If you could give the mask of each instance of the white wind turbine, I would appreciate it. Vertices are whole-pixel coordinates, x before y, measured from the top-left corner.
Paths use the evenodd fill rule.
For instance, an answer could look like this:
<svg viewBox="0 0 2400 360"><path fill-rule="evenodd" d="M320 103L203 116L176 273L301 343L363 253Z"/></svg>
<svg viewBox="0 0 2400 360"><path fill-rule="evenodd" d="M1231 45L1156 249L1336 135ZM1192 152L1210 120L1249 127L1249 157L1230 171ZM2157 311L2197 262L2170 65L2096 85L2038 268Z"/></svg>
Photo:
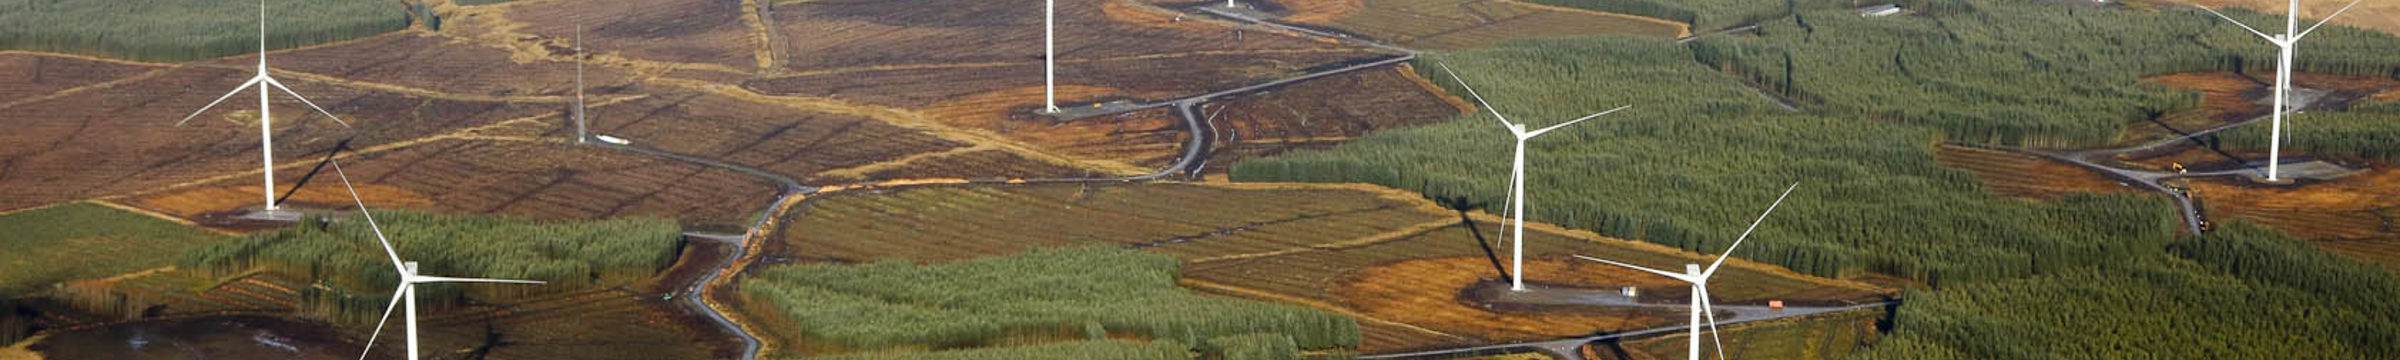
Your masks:
<svg viewBox="0 0 2400 360"><path fill-rule="evenodd" d="M1688 340L1690 360L1700 360L1698 341L1704 315L1713 341L1716 345L1717 353L1721 356L1723 352L1721 341L1716 338L1716 321L1713 314L1713 306L1706 286L1708 280L1720 267L1740 243L1756 229L1761 222L1797 187L1798 183L1794 183L1780 196L1714 262L1704 269L1697 264L1686 264L1683 274L1579 255L1575 257L1587 260L1644 271L1691 283L1692 300Z"/></svg>
<svg viewBox="0 0 2400 360"><path fill-rule="evenodd" d="M273 212L278 209L275 200L272 134L268 87L270 86L296 98L345 127L350 125L287 87L270 76L266 63L267 52L266 45L266 7L263 0L260 4L260 29L259 42L260 48L255 76L248 81L176 123L176 126L181 126L195 117L234 95L252 87L257 87L260 109L258 122L261 136L262 164L264 187L265 211Z"/></svg>
<svg viewBox="0 0 2400 360"><path fill-rule="evenodd" d="M369 212L362 200L352 187L338 161L331 162L345 187L353 197L360 213L370 226L382 247L400 275L400 283L395 291L391 302L366 343L366 348L370 350L393 311L405 298L407 311L404 316L407 360L418 360L418 330L416 318L416 295L413 287L418 284L439 283L496 283L519 284L545 284L541 281L469 278L457 278L421 275L417 274L417 262L402 261ZM367 350L362 350L361 360L367 356Z"/></svg>
<svg viewBox="0 0 2400 360"><path fill-rule="evenodd" d="M2287 111L2286 104L2291 81L2293 64L2298 42L2310 33L2364 0L2354 0L2337 11L2304 30L2297 27L2299 6L2298 0L2291 0L2287 8L2286 28L2282 35L2269 35L2214 10L2204 7L2202 9L2242 28L2266 40L2279 48L2279 54L2271 114L2270 157L2267 174L2267 181L2279 181L2280 146L2282 139L2280 129Z"/></svg>
<svg viewBox="0 0 2400 360"><path fill-rule="evenodd" d="M1054 36L1055 0L1045 0L1044 24L1045 54L1044 58L1045 78L1045 113L1056 113L1061 110L1056 106L1055 85L1055 41Z"/></svg>
<svg viewBox="0 0 2400 360"><path fill-rule="evenodd" d="M581 40L582 26L576 24L574 46L576 65L575 90L573 101L573 114L576 130L575 143L582 144L589 138L585 121L585 98L583 77L584 73L584 55Z"/></svg>
<svg viewBox="0 0 2400 360"><path fill-rule="evenodd" d="M1515 149L1509 189L1509 208L1504 215L1514 219L1513 235L1509 236L1512 246L1512 291L1524 291L1523 260L1524 199L1525 157L1526 144L1528 140L1554 130L1597 117L1629 108L1625 106L1589 115L1550 127L1528 131L1523 124L1510 122L1495 109L1492 104L1485 100L1445 65L1438 65L1473 96L1479 104L1497 118L1515 136Z"/></svg>

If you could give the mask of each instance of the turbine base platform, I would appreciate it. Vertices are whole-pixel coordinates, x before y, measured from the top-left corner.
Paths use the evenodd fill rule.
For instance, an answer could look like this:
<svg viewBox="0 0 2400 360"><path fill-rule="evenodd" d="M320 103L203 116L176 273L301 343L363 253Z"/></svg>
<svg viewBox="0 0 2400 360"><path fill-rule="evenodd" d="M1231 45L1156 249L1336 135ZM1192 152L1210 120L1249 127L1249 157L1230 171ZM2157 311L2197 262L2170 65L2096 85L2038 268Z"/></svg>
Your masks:
<svg viewBox="0 0 2400 360"><path fill-rule="evenodd" d="M2363 170L2321 160L2285 163L2280 166L2278 179L2270 180L2266 178L2263 170L2259 172L2244 172L2243 177L2253 184L2269 186L2287 186L2315 182L2335 181L2362 172Z"/></svg>
<svg viewBox="0 0 2400 360"><path fill-rule="evenodd" d="M301 220L307 213L288 208L281 208L273 210L269 210L262 207L255 207L246 209L232 218L244 221L277 222L296 222Z"/></svg>
<svg viewBox="0 0 2400 360"><path fill-rule="evenodd" d="M1063 104L1057 112L1044 112L1040 110L1034 111L1038 115L1050 117L1054 121L1063 122L1124 112L1143 107L1129 100L1117 100L1106 102L1069 106Z"/></svg>

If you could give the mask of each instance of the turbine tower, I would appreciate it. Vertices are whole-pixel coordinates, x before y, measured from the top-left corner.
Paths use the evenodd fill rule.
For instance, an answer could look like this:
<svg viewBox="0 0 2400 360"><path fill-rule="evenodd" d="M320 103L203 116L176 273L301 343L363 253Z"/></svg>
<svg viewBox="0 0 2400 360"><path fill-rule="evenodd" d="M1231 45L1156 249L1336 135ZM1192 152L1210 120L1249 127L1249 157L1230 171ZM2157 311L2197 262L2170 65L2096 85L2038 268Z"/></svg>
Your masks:
<svg viewBox="0 0 2400 360"><path fill-rule="evenodd" d="M582 27L577 23L575 30L574 50L576 63L575 92L573 100L573 114L576 129L575 136L575 144L583 144L589 138L585 121L585 98L583 77L584 73L584 55L581 40Z"/></svg>
<svg viewBox="0 0 2400 360"><path fill-rule="evenodd" d="M338 161L331 161L345 187L353 197L360 213L370 226L382 247L400 275L400 283L395 291L391 302L366 343L366 349L362 349L362 360L366 357L394 309L405 299L407 312L404 316L407 360L419 360L418 335L415 286L419 284L440 283L495 283L518 284L545 284L539 281L469 278L457 278L421 275L417 273L419 263L400 260L392 246L370 214L348 179Z"/></svg>
<svg viewBox="0 0 2400 360"><path fill-rule="evenodd" d="M2285 117L2288 93L2291 86L2292 70L2298 42L2310 33L2364 0L2355 0L2304 30L2297 27L2299 6L2298 0L2290 0L2286 13L2286 28L2281 35L2269 35L2212 9L2204 7L2202 9L2242 28L2268 41L2279 48L2277 70L2271 113L2270 159L2268 163L2267 180L2271 182L2279 181L2280 147L2282 140L2280 129Z"/></svg>
<svg viewBox="0 0 2400 360"><path fill-rule="evenodd" d="M1515 149L1508 193L1509 207L1505 215L1514 221L1512 233L1509 237L1512 241L1511 291L1524 291L1523 260L1524 201L1525 155L1526 144L1528 140L1554 130L1604 115L1626 109L1631 106L1625 106L1589 115L1546 128L1528 131L1523 124L1510 122L1445 65L1439 66L1471 94L1481 106L1495 116L1511 133L1515 139Z"/></svg>
<svg viewBox="0 0 2400 360"><path fill-rule="evenodd" d="M269 90L270 86L296 98L345 127L350 125L287 87L270 76L266 61L267 56L266 39L266 6L263 0L260 3L259 53L254 76L242 85L236 88L174 124L179 127L216 105L248 88L257 87L259 107L259 116L258 123L261 136L262 168L264 183L262 190L265 206L264 210L271 213L278 210L274 195L275 187L271 116L269 106Z"/></svg>
<svg viewBox="0 0 2400 360"><path fill-rule="evenodd" d="M1045 52L1044 60L1045 76L1045 113L1056 113L1060 111L1056 104L1055 85L1055 40L1054 36L1055 20L1055 0L1045 0L1044 28Z"/></svg>
<svg viewBox="0 0 2400 360"><path fill-rule="evenodd" d="M1721 342L1716 335L1716 321L1713 314L1713 305L1706 287L1707 281L1746 237L1797 187L1798 183L1787 188L1747 230L1712 263L1704 269L1699 264L1686 264L1683 274L1638 266L1625 263L1579 255L1575 256L1586 260L1639 270L1691 283L1692 298L1688 340L1690 360L1701 360L1698 339L1704 316L1711 336L1721 358L1724 353Z"/></svg>

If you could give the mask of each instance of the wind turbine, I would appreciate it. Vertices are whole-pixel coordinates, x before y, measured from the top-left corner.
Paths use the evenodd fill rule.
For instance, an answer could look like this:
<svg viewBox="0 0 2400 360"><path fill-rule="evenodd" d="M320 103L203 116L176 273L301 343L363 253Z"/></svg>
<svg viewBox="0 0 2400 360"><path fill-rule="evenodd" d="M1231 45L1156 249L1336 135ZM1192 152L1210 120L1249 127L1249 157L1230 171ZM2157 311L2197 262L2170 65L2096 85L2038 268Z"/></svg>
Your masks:
<svg viewBox="0 0 2400 360"><path fill-rule="evenodd" d="M1629 108L1625 106L1589 115L1560 124L1528 132L1523 124L1510 122L1445 65L1438 65L1473 96L1479 104L1497 118L1515 136L1515 150L1509 188L1509 208L1506 215L1514 219L1512 242L1512 291L1524 291L1523 260L1524 201L1525 155L1526 144L1528 140L1554 130L1597 117Z"/></svg>
<svg viewBox="0 0 2400 360"><path fill-rule="evenodd" d="M1044 24L1045 54L1044 58L1045 78L1045 113L1056 113L1061 111L1056 105L1055 86L1055 41L1054 37L1055 19L1055 0L1045 0Z"/></svg>
<svg viewBox="0 0 2400 360"><path fill-rule="evenodd" d="M2297 28L2299 5L2298 0L2290 0L2286 13L2286 27L2284 33L2279 35L2269 35L2212 9L2203 7L2201 9L2236 25L2266 40L2279 48L2279 54L2271 115L2270 159L2268 163L2267 180L2271 182L2279 180L2280 146L2282 138L2280 129L2285 116L2287 99L2292 77L2292 69L2298 41L2328 22L2364 0L2355 0L2304 30Z"/></svg>
<svg viewBox="0 0 2400 360"><path fill-rule="evenodd" d="M587 131L585 120L585 98L583 78L584 72L584 65L583 61L584 55L581 40L582 27L577 23L575 30L574 48L576 64L575 91L573 102L573 114L576 130L575 144L584 144L589 137Z"/></svg>
<svg viewBox="0 0 2400 360"><path fill-rule="evenodd" d="M1723 354L1721 341L1716 336L1716 321L1713 315L1713 307L1706 285L1708 280L1720 267L1740 243L1797 187L1798 183L1794 183L1775 200L1760 217L1752 223L1730 247L1711 264L1704 269L1697 264L1687 264L1683 273L1677 273L1580 255L1575 256L1586 260L1639 270L1691 283L1692 301L1688 339L1690 360L1700 360L1698 341L1702 318L1706 317L1708 329L1719 354Z"/></svg>
<svg viewBox="0 0 2400 360"><path fill-rule="evenodd" d="M266 62L267 53L266 42L266 6L263 0L260 3L260 27L258 59L255 76L240 86L179 121L175 125L179 127L214 106L248 88L257 87L259 103L259 127L261 136L262 166L264 185L263 191L265 203L265 211L273 212L278 209L275 199L272 134L268 86L277 89L296 98L345 127L350 127L347 123L298 94L270 76Z"/></svg>
<svg viewBox="0 0 2400 360"><path fill-rule="evenodd" d="M418 352L418 330L416 318L416 295L413 288L418 284L441 283L495 283L518 284L545 284L541 281L468 278L457 278L421 275L416 272L418 263L401 260L392 246L370 214L343 171L338 161L331 161L345 187L353 197L361 214L370 226L401 278L391 302L366 343L367 349L371 349L392 312L405 298L407 311L404 317L408 360L420 359ZM368 355L367 350L362 350L362 360Z"/></svg>

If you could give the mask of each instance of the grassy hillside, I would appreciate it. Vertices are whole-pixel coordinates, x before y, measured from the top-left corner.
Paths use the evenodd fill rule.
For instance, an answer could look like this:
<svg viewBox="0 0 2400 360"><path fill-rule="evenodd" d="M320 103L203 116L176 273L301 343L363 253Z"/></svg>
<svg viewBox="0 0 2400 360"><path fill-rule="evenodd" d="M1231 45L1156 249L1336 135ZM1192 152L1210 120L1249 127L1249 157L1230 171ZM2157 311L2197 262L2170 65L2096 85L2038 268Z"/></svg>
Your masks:
<svg viewBox="0 0 2400 360"><path fill-rule="evenodd" d="M73 53L142 61L175 62L222 57L257 52L259 5L256 1L205 0L0 0L0 23L10 24L0 28L0 49ZM268 47L281 49L351 39L403 29L409 25L408 9L399 2L386 0L268 0Z"/></svg>
<svg viewBox="0 0 2400 360"><path fill-rule="evenodd" d="M0 286L0 299L67 280L108 276L137 270L167 266L174 255L187 249L228 241L225 237L197 228L185 226L166 220L92 203L71 203L0 216L0 255Z"/></svg>
<svg viewBox="0 0 2400 360"><path fill-rule="evenodd" d="M744 299L768 317L759 321L788 342L830 351L913 352L925 350L1023 345L1030 339L1101 339L1113 336L1131 336L1194 345L1257 342L1249 339L1223 339L1219 336L1267 333L1289 337L1282 350L1356 348L1360 337L1357 324L1349 318L1311 308L1201 295L1175 285L1181 262L1173 257L1113 247L1089 247L1036 251L948 264L922 265L897 260L855 265L819 264L783 266L752 273L741 285Z"/></svg>

